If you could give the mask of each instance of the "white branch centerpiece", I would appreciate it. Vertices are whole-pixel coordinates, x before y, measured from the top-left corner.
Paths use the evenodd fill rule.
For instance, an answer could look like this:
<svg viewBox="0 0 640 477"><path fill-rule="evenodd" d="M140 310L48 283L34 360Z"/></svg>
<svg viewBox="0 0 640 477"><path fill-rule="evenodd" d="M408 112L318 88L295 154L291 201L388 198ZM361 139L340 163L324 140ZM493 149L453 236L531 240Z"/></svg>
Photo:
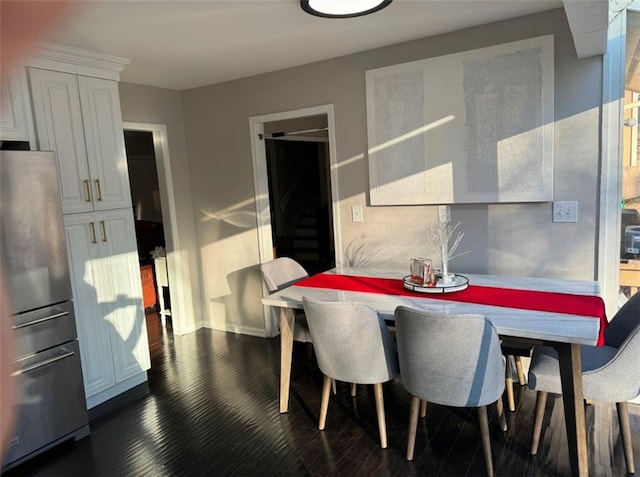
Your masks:
<svg viewBox="0 0 640 477"><path fill-rule="evenodd" d="M456 253L465 233L459 230L461 221L452 227L450 223L450 209L448 205L443 206L438 206L438 222L432 222L427 232L427 240L441 261L441 271L442 277L437 281L436 286L450 286L455 284L455 274L449 272L449 261L457 257L468 253L468 251Z"/></svg>

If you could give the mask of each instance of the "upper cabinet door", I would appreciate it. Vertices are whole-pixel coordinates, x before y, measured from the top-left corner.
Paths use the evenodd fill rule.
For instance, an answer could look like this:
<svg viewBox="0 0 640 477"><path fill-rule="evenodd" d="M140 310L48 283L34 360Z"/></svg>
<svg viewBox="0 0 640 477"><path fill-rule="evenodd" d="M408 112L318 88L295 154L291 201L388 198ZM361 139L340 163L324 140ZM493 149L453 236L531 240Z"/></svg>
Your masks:
<svg viewBox="0 0 640 477"><path fill-rule="evenodd" d="M63 210L63 214L131 207L131 200L117 83L115 81L79 76L73 74L30 68L29 74L37 134L41 150L56 151Z"/></svg>
<svg viewBox="0 0 640 477"><path fill-rule="evenodd" d="M4 75L1 82L0 115L0 140L7 141L29 141L32 150L37 149L33 124L30 99L28 92L28 84L25 67L16 65L9 76Z"/></svg>
<svg viewBox="0 0 640 477"><path fill-rule="evenodd" d="M130 207L131 203L130 188L128 173L118 89L116 81L79 76L78 81L88 160L95 210L101 210Z"/></svg>
<svg viewBox="0 0 640 477"><path fill-rule="evenodd" d="M58 173L63 213L85 212L93 210L91 184L87 162L82 116L76 75L30 68L29 75L38 141L41 150L55 151L57 157Z"/></svg>

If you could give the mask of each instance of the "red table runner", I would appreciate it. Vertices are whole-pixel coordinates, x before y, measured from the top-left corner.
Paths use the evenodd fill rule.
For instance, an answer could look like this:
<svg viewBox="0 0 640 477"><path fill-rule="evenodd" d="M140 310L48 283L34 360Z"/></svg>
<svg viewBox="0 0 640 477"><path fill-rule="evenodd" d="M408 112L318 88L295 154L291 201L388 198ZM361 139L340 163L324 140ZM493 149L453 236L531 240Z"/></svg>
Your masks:
<svg viewBox="0 0 640 477"><path fill-rule="evenodd" d="M598 342L598 346L604 345L604 330L608 325L604 303L600 296L583 295L482 286L470 284L466 290L447 294L424 294L406 289L401 279L380 278L359 276L327 274L321 273L297 282L295 286L343 290L390 295L413 296L421 295L425 298L453 301L531 310L588 316L600 319L600 328Z"/></svg>

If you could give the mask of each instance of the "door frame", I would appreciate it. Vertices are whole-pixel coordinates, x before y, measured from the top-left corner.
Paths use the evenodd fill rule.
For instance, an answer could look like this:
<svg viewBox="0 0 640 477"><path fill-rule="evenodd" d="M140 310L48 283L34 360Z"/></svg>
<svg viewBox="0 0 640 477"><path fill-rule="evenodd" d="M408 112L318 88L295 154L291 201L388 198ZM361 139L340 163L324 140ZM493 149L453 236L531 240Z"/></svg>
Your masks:
<svg viewBox="0 0 640 477"><path fill-rule="evenodd" d="M336 267L341 264L341 227L339 205L338 172L337 154L335 143L335 128L333 104L322 105L249 117L250 142L251 146L254 184L259 253L259 264L264 263L274 259L269 194L265 140L260 136L264 134L264 124L270 122L300 118L325 114L327 119L329 146L330 176L332 200L333 231ZM271 307L264 307L266 336L275 336L278 332L278 325L275 316L272 312ZM263 297L268 293L263 284Z"/></svg>
<svg viewBox="0 0 640 477"><path fill-rule="evenodd" d="M179 231L178 233L176 204L171 170L167 131L166 125L162 124L131 122L124 121L123 130L151 132L153 137L154 152L158 178L163 225L165 236L168 280L171 285L171 317L174 333L179 335L189 331L186 318L193 310L189 299L190 293L189 289L190 279L185 264L181 264L177 252L180 248Z"/></svg>
<svg viewBox="0 0 640 477"><path fill-rule="evenodd" d="M620 210L622 175L622 139L624 94L626 28L627 30L626 10L619 12L610 12L610 21L607 31L607 50L603 57L603 75L601 117L601 157L600 180L599 219L597 237L597 262L596 276L601 288L600 292L611 315L618 309L620 245Z"/></svg>

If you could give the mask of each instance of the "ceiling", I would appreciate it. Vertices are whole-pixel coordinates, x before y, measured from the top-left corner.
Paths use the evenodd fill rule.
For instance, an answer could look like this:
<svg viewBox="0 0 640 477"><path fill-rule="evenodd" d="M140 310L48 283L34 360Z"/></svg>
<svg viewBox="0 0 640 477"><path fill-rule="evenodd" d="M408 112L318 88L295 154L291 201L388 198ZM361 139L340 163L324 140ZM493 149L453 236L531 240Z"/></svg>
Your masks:
<svg viewBox="0 0 640 477"><path fill-rule="evenodd" d="M350 19L327 19L310 16L300 9L298 0L118 1L90 0L78 4L57 30L44 36L44 40L128 58L130 63L121 74L122 81L177 90L182 90L282 69L501 20L562 7L562 0L501 0L495 1L473 0L466 1L396 0L387 8L369 16Z"/></svg>

